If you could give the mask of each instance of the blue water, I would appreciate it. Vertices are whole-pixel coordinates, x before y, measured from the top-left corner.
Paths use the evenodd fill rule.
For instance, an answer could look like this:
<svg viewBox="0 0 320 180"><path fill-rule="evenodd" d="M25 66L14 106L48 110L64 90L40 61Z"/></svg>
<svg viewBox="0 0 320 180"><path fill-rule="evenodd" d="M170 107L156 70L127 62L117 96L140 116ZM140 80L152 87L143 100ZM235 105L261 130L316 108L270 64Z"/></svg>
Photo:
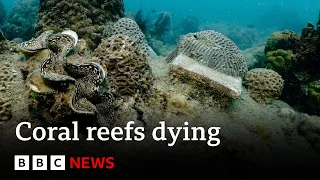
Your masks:
<svg viewBox="0 0 320 180"><path fill-rule="evenodd" d="M125 4L125 8L127 12L136 12L141 9L146 13L150 12L154 10L158 12L164 11L173 13L173 22L177 22L185 16L194 16L201 20L202 23L220 23L242 25L250 24L261 29L268 29L275 28L279 30L289 29L299 33L304 26L309 22L316 23L320 7L320 0L196 0L198 1L190 0L124 0ZM9 13L14 5L15 0L3 0L3 1Z"/></svg>
<svg viewBox="0 0 320 180"><path fill-rule="evenodd" d="M7 10L7 12L10 12L12 9L14 5L15 1L16 0L2 0L2 1L5 6Z"/></svg>
<svg viewBox="0 0 320 180"><path fill-rule="evenodd" d="M300 32L307 22L316 23L320 7L320 0L196 0L198 1L190 0L124 0L126 11L137 12L140 8L146 12L153 10L171 12L173 15L174 19L178 20L187 15L196 16L204 22L217 22L242 25L245 24L251 24L261 28L272 28L276 26L281 29L288 29Z"/></svg>

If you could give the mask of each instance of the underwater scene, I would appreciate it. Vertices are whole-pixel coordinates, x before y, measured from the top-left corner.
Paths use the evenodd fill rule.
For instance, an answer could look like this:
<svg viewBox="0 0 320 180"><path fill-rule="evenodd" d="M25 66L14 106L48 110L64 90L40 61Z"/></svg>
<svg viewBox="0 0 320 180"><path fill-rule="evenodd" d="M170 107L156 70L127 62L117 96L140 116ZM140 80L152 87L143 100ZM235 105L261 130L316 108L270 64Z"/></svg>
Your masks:
<svg viewBox="0 0 320 180"><path fill-rule="evenodd" d="M216 164L221 172L232 167L236 169L239 163L256 164L290 164L320 165L320 0L312 0L126 0L0 0L0 154L3 163L11 154L54 152L64 153L79 152L102 153L106 151L118 153L127 157L163 155L171 162L180 158L201 159L208 163L212 157L218 157ZM150 132L163 120L170 127L220 127L220 145L215 148L206 147L207 139L203 134L201 141L186 142L183 133L174 143L174 147L167 149L170 138L155 144L152 138L146 137L143 143L98 142L94 144L87 142L38 142L34 140L23 143L16 138L16 126L22 122L30 122L33 128L40 126L73 127L72 121L80 122L79 136L87 136L81 131L89 126L113 128L126 126L129 121L133 121L135 127L144 127L146 132ZM144 168L156 169L152 161L142 162L140 166L132 165L129 159L118 161L120 167L132 168L140 172ZM233 171L222 175L228 179L243 172ZM20 134L32 134L32 128L24 128ZM200 135L189 128L189 135ZM184 167L182 162L178 167Z"/></svg>

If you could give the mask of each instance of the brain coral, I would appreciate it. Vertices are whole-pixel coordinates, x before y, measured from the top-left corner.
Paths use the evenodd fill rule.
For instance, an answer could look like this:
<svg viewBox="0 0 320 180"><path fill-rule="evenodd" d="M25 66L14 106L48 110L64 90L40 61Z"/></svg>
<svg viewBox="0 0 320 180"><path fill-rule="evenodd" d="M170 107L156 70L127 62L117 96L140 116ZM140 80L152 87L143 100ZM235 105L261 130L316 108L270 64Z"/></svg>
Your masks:
<svg viewBox="0 0 320 180"><path fill-rule="evenodd" d="M103 66L107 73L107 76L109 80L112 93L117 96L121 96L126 95L132 96L137 94L142 96L150 94L153 83L153 78L151 70L147 62L146 55L139 50L137 43L122 34L118 34L111 37L106 40L103 40L102 42L94 52L94 55L99 58L99 63Z"/></svg>
<svg viewBox="0 0 320 180"><path fill-rule="evenodd" d="M145 36L141 30L140 29L138 25L134 20L127 18L122 18L112 25L111 29L106 29L105 34L105 36L110 37L114 35L121 34L125 35L126 36L135 41L140 50L148 55L153 54L153 50L150 48L148 44Z"/></svg>
<svg viewBox="0 0 320 180"><path fill-rule="evenodd" d="M246 77L249 93L251 97L255 100L260 103L268 103L274 99L278 98L281 94L283 89L284 83L284 81L280 75L274 71L269 69L259 68L251 70L247 73L247 77Z"/></svg>
<svg viewBox="0 0 320 180"><path fill-rule="evenodd" d="M113 22L124 16L124 5L123 0L100 0L96 1L80 0L70 0L66 1L56 0L40 0L39 16L39 20L36 26L36 31L38 35L47 30L51 30L60 31L64 30L68 28L78 33L79 37L88 41L88 43L91 48L95 48L101 41L102 35L106 22Z"/></svg>
<svg viewBox="0 0 320 180"><path fill-rule="evenodd" d="M194 33L190 33L181 38L178 44L178 48L169 56L169 60L175 58L178 53L181 53L201 63L201 64L225 74L232 76L240 77L244 77L248 69L245 58L241 53L238 47L229 39L220 33L211 30Z"/></svg>

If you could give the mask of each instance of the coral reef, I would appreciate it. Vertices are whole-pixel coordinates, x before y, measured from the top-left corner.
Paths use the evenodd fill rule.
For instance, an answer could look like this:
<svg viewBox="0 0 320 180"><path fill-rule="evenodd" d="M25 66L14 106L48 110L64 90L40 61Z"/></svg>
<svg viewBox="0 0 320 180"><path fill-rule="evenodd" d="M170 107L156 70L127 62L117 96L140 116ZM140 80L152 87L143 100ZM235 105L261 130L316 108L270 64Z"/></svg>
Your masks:
<svg viewBox="0 0 320 180"><path fill-rule="evenodd" d="M2 29L7 39L11 40L15 38L20 38L24 40L28 40L32 38L33 37L35 32L34 27L36 23L37 19L38 10L39 4L39 0L20 0L16 2L12 11L12 12L8 15L6 23L3 25Z"/></svg>
<svg viewBox="0 0 320 180"><path fill-rule="evenodd" d="M248 90L251 97L258 102L267 104L278 98L281 94L283 89L284 83L284 81L280 75L276 72L272 70L262 68L259 68L251 70L247 73L246 82L248 86Z"/></svg>
<svg viewBox="0 0 320 180"><path fill-rule="evenodd" d="M312 99L316 100L320 100L320 80L316 81L315 81L308 84L308 94L312 95L313 96L315 97Z"/></svg>
<svg viewBox="0 0 320 180"><path fill-rule="evenodd" d="M152 102L139 102L132 98L128 100L121 98L114 115L117 119L116 126L124 127L127 122L132 120L137 123L133 126L143 126L147 132L151 132L162 121L166 122L167 127L182 127L185 122L189 122L189 127L202 127L206 129L214 126L223 128L220 135L224 143L214 153L211 148L202 148L207 146L205 141L193 142L187 142L179 138L174 146L180 152L199 152L201 159L225 156L222 160L230 160L230 153L237 157L257 163L265 162L273 165L275 160L279 160L283 163L292 162L293 156L296 163L306 159L311 159L318 163L319 154L316 154L315 149L319 147L318 138L318 126L314 126L313 123L319 122L319 117L314 117L314 121L307 126L298 128L303 132L298 135L296 123L301 122L304 115L292 111L286 103L279 101L267 106L255 103L244 88L239 98L231 103L228 108L221 108L217 105L211 104L199 100L189 95L194 91L201 94L204 87L195 88L186 83L177 82L172 83L168 74L169 66L162 57L150 58L149 63L155 76L154 87L156 91L153 96ZM56 117L63 121L57 127L69 127L71 120L79 121L79 130L79 137L86 137L86 131L81 131L83 127L97 127L91 121L91 116L69 116L64 108L68 108L70 114L74 113L68 105L76 86L71 85L68 92L55 91L56 93L48 95L52 92L44 90L48 94L31 93L31 97L38 96L38 101L29 100L37 104L39 108L32 108L32 113L39 113L39 117L30 117L24 97L20 98L20 94L16 97L19 101L12 103L12 119L0 125L1 139L1 144L7 145L2 148L12 151L20 142L4 143L11 139L15 139L14 129L18 123L26 121L31 122L34 126L49 127L44 118ZM121 143L112 141L105 143L98 142L97 146L91 143L62 142L61 146L56 143L42 143L32 142L25 147L35 147L31 150L47 149L71 151L79 149L89 151L100 147L103 153L105 149L123 150L134 154L141 151L153 149L152 154L163 152L166 142L155 145L153 138L147 138L143 145L138 142L128 148L120 148L129 143ZM108 116L108 109L103 106L109 103L96 103L96 107L102 116ZM72 62L71 59L75 58L74 64L77 64L77 55L67 56L67 62ZM20 90L16 88L9 91L13 93L10 97L14 97ZM212 97L202 93L203 99L207 100ZM39 80L33 82L37 83L44 79L38 74ZM33 129L24 133L31 134ZM41 100L41 96L48 98ZM274 158L281 154L281 158ZM195 110L196 115L192 116ZM157 151L158 147L162 149Z"/></svg>
<svg viewBox="0 0 320 180"><path fill-rule="evenodd" d="M280 75L285 76L288 72L288 71L292 70L293 63L295 58L294 55L291 50L287 50L279 49L277 50L268 52L266 55L267 59L266 66L268 69L271 69L279 73Z"/></svg>
<svg viewBox="0 0 320 180"><path fill-rule="evenodd" d="M156 54L154 52L149 46L145 36L141 30L140 29L138 25L134 20L127 18L121 18L115 23L114 23L110 29L106 29L105 34L106 38L107 36L108 38L118 34L121 34L126 36L134 41L142 52L148 55L152 55Z"/></svg>
<svg viewBox="0 0 320 180"><path fill-rule="evenodd" d="M239 49L231 40L219 33L211 30L194 33L190 33L181 38L181 40L179 41L177 49L168 56L167 60L171 61L180 53L181 53L197 61L203 65L228 75L238 77L244 77L248 70L245 58L241 53Z"/></svg>
<svg viewBox="0 0 320 180"><path fill-rule="evenodd" d="M264 47L252 49L254 62L249 66L233 43L218 35L203 35L199 33L193 33L182 43L190 43L190 47L180 46L172 55L171 63L166 63L164 57L147 58L133 37L125 34L116 34L102 41L92 54L85 54L90 50L87 39L80 39L71 31L61 31L38 37L18 45L21 51L26 54L24 71L27 79L18 83L22 86L28 85L28 89L9 87L5 92L0 89L0 132L1 150L12 151L18 146L22 153L27 146L31 150L44 150L73 152L79 150L104 152L108 150L133 155L152 149L151 154L162 154L171 140L155 143L150 133L163 121L170 129L184 126L180 133L190 137L190 143L178 137L174 149L174 154L187 158L190 152L199 152L195 159L217 158L223 167L238 166L239 162L275 164L275 159L285 163L300 162L308 158L318 162L320 149L320 132L319 117L305 121L306 116L295 111L284 102L275 100L270 106L254 102L268 103L280 96L280 90L283 82L279 76L271 73L263 73L271 70L260 71L256 78L251 74L254 70L247 73L248 68L253 69L266 63L269 64L268 68L279 71L275 68L290 67L285 69L288 75L294 72L292 77L300 77L304 71L298 69L288 57L297 57L291 50L277 49L267 53L268 61L264 62L261 51ZM73 134L71 121L79 121L79 139L87 138L86 127L109 126L114 123L122 128L129 121L135 121L134 127L139 126L144 127L147 136L144 142L114 142L114 141L91 143L59 142L39 143L31 140L23 147L13 132L19 122L31 122L33 127L53 127L47 123L59 123L56 127L69 127ZM17 53L10 51L0 51L0 81L2 72L10 81L14 76L13 66L18 60ZM319 79L310 71L311 79L304 80L308 99L316 102L309 111L318 112ZM224 142L215 150L206 146L208 142L200 139L214 140L212 136L214 132L209 130L210 127L222 127L219 136ZM249 93L242 85L242 78L245 74L252 75L249 79ZM153 39L153 46L167 48L166 43ZM32 134L33 129L23 128L22 135ZM315 34L308 35L308 44L312 44ZM8 61L13 58L13 64L7 65L1 61ZM171 76L179 77L179 81L172 81ZM201 141L193 141L191 136L196 137ZM151 98L143 99L145 95L151 95ZM230 101L223 102L226 96ZM217 102L211 102L216 96ZM1 58L4 53L7 59ZM237 158L234 165L233 157ZM8 143L8 140L17 140ZM101 1L89 1L95 3ZM130 148L124 148L130 144ZM299 47L296 52L300 52Z"/></svg>
<svg viewBox="0 0 320 180"><path fill-rule="evenodd" d="M36 28L37 35L38 35L45 31L49 30L53 30L56 32L60 32L64 30L69 29L76 31L81 39L85 39L89 45L89 47L93 49L101 42L104 25L108 22L112 22L116 21L124 16L124 5L123 0L99 1L88 1L78 0L64 1L44 0L40 1L39 15L39 19Z"/></svg>
<svg viewBox="0 0 320 180"><path fill-rule="evenodd" d="M153 76L150 68L146 59L146 55L139 51L139 47L140 48L136 42L132 40L121 34L119 34L111 37L106 40L103 40L102 42L94 52L94 56L98 57L98 61L105 69L107 73L107 77L110 82L110 86L111 90L117 97L126 95L131 96L139 95L140 96L146 96L150 94L152 90L153 80Z"/></svg>
<svg viewBox="0 0 320 180"><path fill-rule="evenodd" d="M298 49L296 54L297 60L297 71L306 73L311 76L315 78L320 78L320 34L314 33L310 33L314 36L308 36L311 34L307 33L302 35L300 44L296 47ZM308 26L309 31L316 31L315 29L311 29Z"/></svg>
<svg viewBox="0 0 320 180"><path fill-rule="evenodd" d="M318 112L320 108L320 80L316 80L318 81L314 81L307 84L306 89L308 106L309 109L308 112L314 112L311 114L318 114Z"/></svg>
<svg viewBox="0 0 320 180"><path fill-rule="evenodd" d="M302 37L312 38L313 37L316 35L316 30L314 29L314 25L312 23L308 23L307 27L303 28L302 31Z"/></svg>
<svg viewBox="0 0 320 180"><path fill-rule="evenodd" d="M266 53L280 49L286 50L290 50L294 53L296 53L296 47L299 46L300 40L300 36L296 33L292 31L286 30L285 31L277 32L273 33L269 38L266 43L265 48L265 53Z"/></svg>
<svg viewBox="0 0 320 180"><path fill-rule="evenodd" d="M281 98L283 100L301 111L312 114L319 114L319 109L320 107L313 93L310 93L309 88L313 89L312 84L320 79L320 60L319 41L320 43L319 27L315 28L314 24L308 23L306 27L302 30L301 36L291 31L275 32L269 39L266 46L265 52L268 59L267 63L267 67L278 72L286 82L283 91Z"/></svg>
<svg viewBox="0 0 320 180"><path fill-rule="evenodd" d="M5 22L6 17L7 13L6 15L6 10L2 1L3 0L0 0L0 26L3 25L4 21Z"/></svg>

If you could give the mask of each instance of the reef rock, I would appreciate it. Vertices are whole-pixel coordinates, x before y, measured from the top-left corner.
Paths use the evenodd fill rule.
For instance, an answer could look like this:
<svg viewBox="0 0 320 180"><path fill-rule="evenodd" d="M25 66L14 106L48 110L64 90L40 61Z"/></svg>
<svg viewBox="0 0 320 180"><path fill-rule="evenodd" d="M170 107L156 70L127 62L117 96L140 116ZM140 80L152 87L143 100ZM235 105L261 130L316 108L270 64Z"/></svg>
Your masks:
<svg viewBox="0 0 320 180"><path fill-rule="evenodd" d="M146 55L139 50L139 45L134 41L121 34L119 34L107 39L102 41L102 42L94 52L94 56L98 57L98 63L102 64L107 73L107 77L109 81L111 90L117 97L124 96L133 96L137 95L141 97L144 96L148 96L152 92L153 78L150 66L148 64L147 60Z"/></svg>
<svg viewBox="0 0 320 180"><path fill-rule="evenodd" d="M279 116L285 119L289 120L294 121L296 117L296 113L293 109L288 107L283 107L285 108L281 108L279 111Z"/></svg>
<svg viewBox="0 0 320 180"><path fill-rule="evenodd" d="M320 33L319 22L316 26L309 22L306 27L302 29L301 37L297 33L290 31L276 32L267 40L265 51L267 58L266 67L275 71L280 74L286 83L285 83L281 97L284 101L306 113L314 115L319 115L320 110L320 106L318 98L318 92L319 92L317 83L320 78Z"/></svg>
<svg viewBox="0 0 320 180"><path fill-rule="evenodd" d="M248 72L246 79L248 87L249 95L255 100L260 103L268 104L269 103L276 99L281 95L283 88L284 84L284 80L282 78L279 74L272 70L262 68L258 68L252 70Z"/></svg>
<svg viewBox="0 0 320 180"><path fill-rule="evenodd" d="M305 137L306 139L312 146L316 152L320 153L320 121L319 117L311 116L304 114L303 113L301 120L298 125L298 130L299 134Z"/></svg>
<svg viewBox="0 0 320 180"><path fill-rule="evenodd" d="M216 32L212 30L203 31L196 33L190 33L181 38L178 44L177 49L168 56L167 60L171 61L180 53L181 53L195 60L199 63L205 66L230 76L239 77L243 78L248 70L247 64L245 58L241 53L239 48L229 39L220 33Z"/></svg>
<svg viewBox="0 0 320 180"><path fill-rule="evenodd" d="M89 45L90 48L95 48L101 41L105 23L108 22L114 22L123 17L124 15L124 5L123 0L99 1L67 0L69 1L42 0L40 2L39 15L39 19L36 28L37 35L38 35L45 31L49 30L53 30L56 32L62 31L70 28L71 30L76 31L79 35L79 39L85 39Z"/></svg>
<svg viewBox="0 0 320 180"><path fill-rule="evenodd" d="M2 98L0 98L0 123L4 121L6 121L10 120L12 116L11 111L12 106L10 100Z"/></svg>

